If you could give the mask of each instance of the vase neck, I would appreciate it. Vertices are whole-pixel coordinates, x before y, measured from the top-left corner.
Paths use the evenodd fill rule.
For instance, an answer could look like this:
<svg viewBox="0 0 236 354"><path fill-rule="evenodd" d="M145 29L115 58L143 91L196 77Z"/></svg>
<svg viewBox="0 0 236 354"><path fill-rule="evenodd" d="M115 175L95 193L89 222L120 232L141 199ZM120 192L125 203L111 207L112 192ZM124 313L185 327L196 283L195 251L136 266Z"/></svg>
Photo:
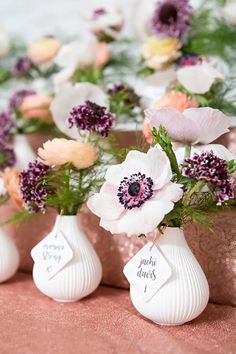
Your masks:
<svg viewBox="0 0 236 354"><path fill-rule="evenodd" d="M164 244L181 245L185 245L187 244L185 238L183 230L180 228L169 227L165 229L164 233L163 233L158 241L158 244Z"/></svg>
<svg viewBox="0 0 236 354"><path fill-rule="evenodd" d="M76 237L86 237L80 226L80 224L77 215L68 216L66 215L58 215L55 222L54 229L53 231L56 232L61 232L66 235L67 238L73 238L76 234Z"/></svg>
<svg viewBox="0 0 236 354"><path fill-rule="evenodd" d="M16 134L14 137L15 144L16 143L21 143L23 142L28 144L27 137L23 134Z"/></svg>

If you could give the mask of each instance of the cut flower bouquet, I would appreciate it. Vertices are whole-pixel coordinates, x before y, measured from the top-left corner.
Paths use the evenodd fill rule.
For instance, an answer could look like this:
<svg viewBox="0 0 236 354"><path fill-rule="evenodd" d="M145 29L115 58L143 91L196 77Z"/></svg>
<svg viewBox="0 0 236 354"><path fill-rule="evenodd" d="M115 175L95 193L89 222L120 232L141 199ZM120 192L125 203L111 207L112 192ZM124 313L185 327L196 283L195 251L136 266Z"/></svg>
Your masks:
<svg viewBox="0 0 236 354"><path fill-rule="evenodd" d="M205 222L209 211L223 205L230 205L234 197L234 180L231 175L236 169L236 164L234 160L227 161L220 158L211 151L195 153L192 158L188 156L184 160L180 167L172 145L171 139L165 128L160 127L158 132L154 127L152 131L153 139L153 145L147 153L134 150L129 151L125 159L121 164L109 167L106 173L105 180L100 192L89 199L88 206L93 212L101 218L100 225L113 233L126 233L130 236L143 234L147 235L157 227L161 231L167 227L182 227L185 222Z"/></svg>
<svg viewBox="0 0 236 354"><path fill-rule="evenodd" d="M28 168L22 171L18 177L18 194L21 198L21 207L9 222L15 222L23 220L32 214L40 212L44 214L49 207L56 210L58 214L55 224L51 232L37 245L33 249L31 254L34 261L33 276L36 285L43 293L57 301L69 302L76 301L88 295L99 285L102 274L102 269L100 261L95 251L80 227L77 214L89 196L103 183L103 167L99 149L94 147L88 140L88 134L85 142L60 138L56 138L43 144L43 147L38 149L38 158L28 164Z"/></svg>
<svg viewBox="0 0 236 354"><path fill-rule="evenodd" d="M191 155L191 144L187 144L185 150L185 157L181 163L179 157L175 154L171 138L166 129L160 125L154 126L152 121L152 146L147 153L136 150L129 151L123 162L108 168L105 177L105 181L99 193L90 197L87 204L90 210L100 217L100 225L113 234L125 233L129 236L146 236L150 241L125 265L124 272L131 286L130 293L132 302L138 311L145 317L158 324L167 325L175 325L182 324L195 318L203 311L207 304L209 297L209 287L205 276L199 264L189 248L184 237L183 225L187 223L201 223L212 229L210 212L235 205L234 195L235 185L233 174L236 170L236 159L226 160L220 157L211 150L196 151ZM187 128L178 134L187 135Z"/></svg>

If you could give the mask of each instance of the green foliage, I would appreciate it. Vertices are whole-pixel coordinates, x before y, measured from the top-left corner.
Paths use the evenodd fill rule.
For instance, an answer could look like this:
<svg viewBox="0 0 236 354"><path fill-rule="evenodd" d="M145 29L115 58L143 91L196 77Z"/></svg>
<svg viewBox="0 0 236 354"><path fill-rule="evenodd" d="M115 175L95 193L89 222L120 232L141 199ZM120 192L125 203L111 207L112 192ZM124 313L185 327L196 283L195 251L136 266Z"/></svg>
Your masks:
<svg viewBox="0 0 236 354"><path fill-rule="evenodd" d="M211 90L203 95L197 94L192 93L186 89L182 85L178 83L173 85L172 88L173 90L181 92L185 94L193 99L196 99L199 103L201 107L211 107L215 109L219 109L220 110L227 115L232 116L236 116L236 96L235 92L236 82L236 77L228 77L222 82L218 82L212 86Z"/></svg>
<svg viewBox="0 0 236 354"><path fill-rule="evenodd" d="M172 143L171 139L166 129L162 126L160 126L158 132L155 127L152 130L152 134L154 138L154 144L159 144L168 157L169 158L172 170L177 176L179 179L181 176L181 172L180 172L176 156L173 150Z"/></svg>
<svg viewBox="0 0 236 354"><path fill-rule="evenodd" d="M53 127L53 125L45 122L41 120L36 118L28 120L24 120L24 118L22 118L17 120L17 129L18 133L23 134L29 134L40 131L49 132Z"/></svg>
<svg viewBox="0 0 236 354"><path fill-rule="evenodd" d="M189 206L184 206L179 203L179 206L178 203L177 203L175 208L169 213L165 216L162 222L159 226L159 230L160 230L164 227L181 227L186 224L189 223L203 224L205 226L209 229L211 229L212 223L210 218L209 220L208 212L195 207Z"/></svg>
<svg viewBox="0 0 236 354"><path fill-rule="evenodd" d="M22 208L20 209L14 213L15 214L1 225L0 226L2 226L10 224L20 224L24 222L26 222L32 219L35 214L30 214L26 209Z"/></svg>
<svg viewBox="0 0 236 354"><path fill-rule="evenodd" d="M5 194L0 196L0 206L4 204L8 199L9 201L9 197L8 193Z"/></svg>
<svg viewBox="0 0 236 354"><path fill-rule="evenodd" d="M209 106L220 110L227 115L232 116L236 116L236 95L235 91L236 83L236 77L228 77L223 81L225 82L220 82L214 85L211 90L211 97L209 97Z"/></svg>
<svg viewBox="0 0 236 354"><path fill-rule="evenodd" d="M5 163L7 160L7 156L0 151L0 168L1 166L1 165Z"/></svg>
<svg viewBox="0 0 236 354"><path fill-rule="evenodd" d="M155 72L155 70L146 66L142 60L140 63L140 67L137 72L137 75L141 77L145 77L151 75Z"/></svg>
<svg viewBox="0 0 236 354"><path fill-rule="evenodd" d="M138 117L140 117L141 109L135 105L135 104L130 101L130 94L126 89L119 91L118 92L111 95L110 95L109 99L110 107L110 111L116 114L116 119L118 122L120 117L124 116L128 119L126 120L131 120L135 122L138 122Z"/></svg>
<svg viewBox="0 0 236 354"><path fill-rule="evenodd" d="M235 160L231 160L229 161L228 161L227 165L228 173L231 174L235 172L236 172L236 164Z"/></svg>
<svg viewBox="0 0 236 354"><path fill-rule="evenodd" d="M199 7L199 10L195 11L191 21L191 30L189 34L188 38L182 49L184 53L195 53L199 55L218 56L222 58L226 61L231 63L235 61L236 39L236 29L232 26L228 25L224 19L222 18L220 14L214 13L212 9L209 5L209 0Z"/></svg>
<svg viewBox="0 0 236 354"><path fill-rule="evenodd" d="M91 66L85 67L87 68L81 67L78 68L73 76L72 80L75 82L89 82L95 84L99 83L103 78L103 72L101 68L97 68L93 65L89 65Z"/></svg>
<svg viewBox="0 0 236 354"><path fill-rule="evenodd" d="M59 214L66 215L76 215L78 211L86 201L90 194L96 192L101 186L104 181L102 165L99 160L94 166L84 169L76 169L72 164L68 164L52 169L42 180L40 184L47 186L49 193L46 199L46 207L55 208Z"/></svg>
<svg viewBox="0 0 236 354"><path fill-rule="evenodd" d="M11 72L8 70L0 69L0 84L2 84L6 82L11 79Z"/></svg>

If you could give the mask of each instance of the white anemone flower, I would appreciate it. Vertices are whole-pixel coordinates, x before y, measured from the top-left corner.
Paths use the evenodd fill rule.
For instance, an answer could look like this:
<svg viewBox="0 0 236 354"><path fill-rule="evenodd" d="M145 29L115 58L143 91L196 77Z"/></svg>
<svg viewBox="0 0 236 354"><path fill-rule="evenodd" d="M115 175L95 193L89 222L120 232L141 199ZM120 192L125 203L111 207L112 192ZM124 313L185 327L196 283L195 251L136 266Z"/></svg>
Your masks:
<svg viewBox="0 0 236 354"><path fill-rule="evenodd" d="M73 41L73 42L66 44L62 46L54 60L55 64L56 64L62 69L58 73L53 76L54 83L57 88L61 85L70 80L76 70L80 66L85 67L90 65L94 63L96 58L96 48L93 42L85 42Z"/></svg>
<svg viewBox="0 0 236 354"><path fill-rule="evenodd" d="M113 38L117 38L117 33L122 29L124 22L124 16L123 12L121 8L114 4L105 4L93 9L89 15L84 16L90 31L96 35L103 34L107 35Z"/></svg>
<svg viewBox="0 0 236 354"><path fill-rule="evenodd" d="M219 110L208 107L203 107L201 108L190 108L180 112L173 108L151 109L147 109L145 112L146 116L150 121L150 127L158 129L161 125L165 127L174 142L179 142L185 144L189 144L194 145L198 144L205 145L212 142L225 133L229 132L229 127L231 122L230 118L225 115Z"/></svg>
<svg viewBox="0 0 236 354"><path fill-rule="evenodd" d="M159 146L157 146L144 153L137 151L130 151L123 163L109 167L105 176L105 182L100 191L88 199L88 206L90 210L101 218L100 225L113 234L125 233L129 236L143 234L147 234L155 229L161 222L166 214L168 214L174 207L174 203L181 199L183 193L181 185L171 182L172 172L169 159Z"/></svg>
<svg viewBox="0 0 236 354"><path fill-rule="evenodd" d="M215 61L201 61L203 62L192 66L186 66L181 68L177 70L177 78L180 84L184 86L186 89L192 93L199 94L203 94L209 91L214 83L219 80L223 80L224 76L220 69Z"/></svg>
<svg viewBox="0 0 236 354"><path fill-rule="evenodd" d="M107 95L101 90L99 86L86 82L78 83L74 85L68 83L61 87L61 88L52 101L50 109L52 113L53 119L57 127L61 131L66 135L73 139L80 140L80 136L77 130L69 128L68 120L71 109L75 106L84 104L87 100L95 103L101 106L109 107L109 103Z"/></svg>

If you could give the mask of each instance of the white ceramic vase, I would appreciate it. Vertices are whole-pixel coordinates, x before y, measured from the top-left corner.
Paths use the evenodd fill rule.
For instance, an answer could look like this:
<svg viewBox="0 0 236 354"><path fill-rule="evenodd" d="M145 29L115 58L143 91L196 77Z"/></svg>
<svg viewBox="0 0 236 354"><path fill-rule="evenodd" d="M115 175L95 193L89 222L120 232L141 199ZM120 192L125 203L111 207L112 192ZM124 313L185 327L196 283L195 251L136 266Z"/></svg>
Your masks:
<svg viewBox="0 0 236 354"><path fill-rule="evenodd" d="M98 286L102 277L102 268L100 260L98 256L82 230L79 224L77 216L58 216L52 233L62 231L63 235L73 252L73 258L54 276L50 279L47 278L39 265L35 262L33 269L33 278L36 286L41 292L57 301L64 302L74 302L79 300L92 293Z"/></svg>
<svg viewBox="0 0 236 354"><path fill-rule="evenodd" d="M11 239L1 227L0 229L0 283L5 281L12 277L16 272L19 266L20 256L19 258L19 253L14 243Z"/></svg>
<svg viewBox="0 0 236 354"><path fill-rule="evenodd" d="M192 320L201 314L208 302L209 298L209 288L207 280L201 267L188 246L182 230L178 228L167 228L157 243L159 247L172 269L172 275L167 281L148 302L144 302L139 294L133 286L131 286L130 293L132 302L136 309L145 317L160 325L179 325Z"/></svg>
<svg viewBox="0 0 236 354"><path fill-rule="evenodd" d="M29 163L35 160L36 156L27 140L27 136L23 134L16 134L14 138L14 149L16 156L16 167L21 170L23 170L27 168Z"/></svg>

